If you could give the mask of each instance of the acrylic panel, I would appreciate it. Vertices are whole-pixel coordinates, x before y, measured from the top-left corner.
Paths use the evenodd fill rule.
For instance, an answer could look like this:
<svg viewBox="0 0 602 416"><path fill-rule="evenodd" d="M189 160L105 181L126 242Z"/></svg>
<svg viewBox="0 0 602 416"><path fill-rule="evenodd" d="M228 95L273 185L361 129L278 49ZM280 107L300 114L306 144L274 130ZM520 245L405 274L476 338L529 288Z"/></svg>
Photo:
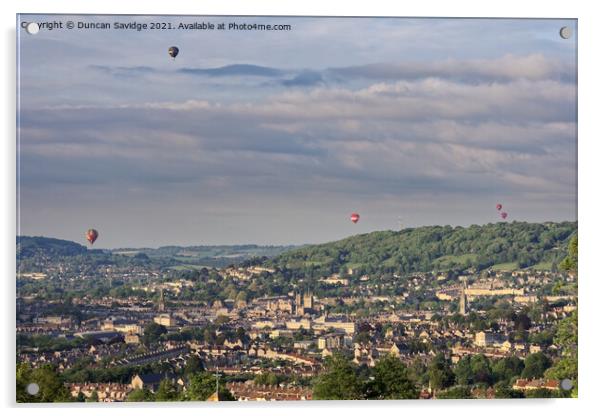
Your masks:
<svg viewBox="0 0 602 416"><path fill-rule="evenodd" d="M577 21L573 19L532 19L270 16L62 15L17 14L17 139L16 402L415 400L577 397Z"/></svg>

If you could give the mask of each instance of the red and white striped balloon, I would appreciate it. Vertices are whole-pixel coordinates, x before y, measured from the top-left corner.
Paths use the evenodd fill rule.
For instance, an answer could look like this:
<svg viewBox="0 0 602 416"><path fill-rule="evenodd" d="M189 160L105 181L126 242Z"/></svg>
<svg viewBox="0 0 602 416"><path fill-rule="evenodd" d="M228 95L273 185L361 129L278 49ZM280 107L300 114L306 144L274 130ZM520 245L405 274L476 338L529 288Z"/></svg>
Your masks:
<svg viewBox="0 0 602 416"><path fill-rule="evenodd" d="M361 216L357 213L352 213L350 217L350 219L353 223L357 223L359 221L360 217Z"/></svg>

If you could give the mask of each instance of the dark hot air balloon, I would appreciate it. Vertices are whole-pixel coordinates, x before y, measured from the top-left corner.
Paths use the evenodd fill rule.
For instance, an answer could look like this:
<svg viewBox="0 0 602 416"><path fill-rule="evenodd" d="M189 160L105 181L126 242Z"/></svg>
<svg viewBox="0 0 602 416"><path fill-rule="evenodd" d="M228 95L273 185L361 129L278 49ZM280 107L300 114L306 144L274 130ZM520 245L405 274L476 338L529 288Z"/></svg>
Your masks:
<svg viewBox="0 0 602 416"><path fill-rule="evenodd" d="M350 217L350 219L353 223L357 223L359 221L360 215L357 213L352 213Z"/></svg>
<svg viewBox="0 0 602 416"><path fill-rule="evenodd" d="M98 234L97 230L93 229L89 229L86 233L86 238L88 242L92 245L96 240L98 238Z"/></svg>
<svg viewBox="0 0 602 416"><path fill-rule="evenodd" d="M179 48L175 46L170 46L168 50L168 54L174 59L175 59L179 52Z"/></svg>
<svg viewBox="0 0 602 416"><path fill-rule="evenodd" d="M499 212L502 208L502 204L498 203L497 205L496 203L496 208Z"/></svg>
<svg viewBox="0 0 602 416"><path fill-rule="evenodd" d="M503 212L499 215L501 215L501 218L505 220L507 218L508 214L505 212Z"/></svg>

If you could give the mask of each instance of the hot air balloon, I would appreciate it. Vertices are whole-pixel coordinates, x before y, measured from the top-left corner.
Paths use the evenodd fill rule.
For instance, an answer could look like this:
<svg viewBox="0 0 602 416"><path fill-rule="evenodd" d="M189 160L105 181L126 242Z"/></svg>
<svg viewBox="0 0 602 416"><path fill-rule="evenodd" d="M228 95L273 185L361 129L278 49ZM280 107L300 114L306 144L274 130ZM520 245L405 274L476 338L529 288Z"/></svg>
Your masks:
<svg viewBox="0 0 602 416"><path fill-rule="evenodd" d="M350 217L350 219L353 223L357 223L359 221L360 217L361 216L357 213L352 213Z"/></svg>
<svg viewBox="0 0 602 416"><path fill-rule="evenodd" d="M496 208L499 212L502 208L502 204L498 203L497 205L496 203Z"/></svg>
<svg viewBox="0 0 602 416"><path fill-rule="evenodd" d="M503 212L499 215L501 215L501 218L505 220L507 218L508 214L505 212Z"/></svg>
<svg viewBox="0 0 602 416"><path fill-rule="evenodd" d="M168 50L168 54L174 59L175 59L179 52L179 48L175 46L170 46Z"/></svg>
<svg viewBox="0 0 602 416"><path fill-rule="evenodd" d="M92 245L95 242L98 237L98 231L94 229L89 229L86 233L86 237L87 241Z"/></svg>

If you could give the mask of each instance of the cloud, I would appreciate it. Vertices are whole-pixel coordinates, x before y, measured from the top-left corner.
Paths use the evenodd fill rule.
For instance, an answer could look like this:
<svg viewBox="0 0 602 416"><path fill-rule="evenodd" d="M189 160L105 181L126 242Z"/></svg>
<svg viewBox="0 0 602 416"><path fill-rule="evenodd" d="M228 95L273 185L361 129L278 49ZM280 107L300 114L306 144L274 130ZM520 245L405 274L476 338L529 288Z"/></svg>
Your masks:
<svg viewBox="0 0 602 416"><path fill-rule="evenodd" d="M397 63L381 63L335 68L328 69L330 73L343 78L361 78L386 80L431 78L431 77L461 80L466 82L509 81L522 79L531 80L550 80L573 81L575 77L575 68L572 62L566 63L560 60L548 58L541 54L531 54L523 56L509 54L493 59L468 59L464 60L452 59L428 62L405 61Z"/></svg>
<svg viewBox="0 0 602 416"><path fill-rule="evenodd" d="M151 74L158 72L156 69L148 66L133 66L129 67L121 66L95 65L89 65L89 68L94 71L113 76L120 78L138 77Z"/></svg>
<svg viewBox="0 0 602 416"><path fill-rule="evenodd" d="M376 82L358 89L324 85L304 89L284 90L260 99L228 102L193 99L178 101L125 102L117 105L60 105L22 111L23 156L32 160L47 160L38 169L23 169L25 183L53 183L71 179L75 171L87 180L160 186L178 183L201 189L236 193L250 190L271 198L290 191L344 194L362 189L362 193L377 198L401 192L406 194L455 193L490 193L492 188L509 193L573 192L575 140L574 86L558 80L518 80L506 82L466 84L460 81L427 78L404 81Z"/></svg>
<svg viewBox="0 0 602 416"><path fill-rule="evenodd" d="M255 65L245 64L236 64L234 65L229 65L216 68L183 68L178 70L178 72L185 74L209 76L214 77L241 76L268 77L273 77L280 76L285 72L278 69Z"/></svg>
<svg viewBox="0 0 602 416"><path fill-rule="evenodd" d="M315 88L308 92L295 90L272 97L261 105L242 103L236 105L236 111L270 118L274 120L291 121L324 119L337 120L341 119L382 120L423 120L444 119L482 121L488 120L517 122L542 121L570 121L575 119L575 86L554 81L529 81L523 80L501 84L495 83L470 85L439 79L432 78L421 80L371 84L365 88L354 90L338 87Z"/></svg>
<svg viewBox="0 0 602 416"><path fill-rule="evenodd" d="M552 81L566 83L575 83L575 67L573 63L547 57L541 54L517 55L508 54L494 59L450 59L438 61L416 61L384 62L355 66L309 69L285 69L249 64L234 64L216 67L204 68L185 67L175 70L166 68L161 70L147 66L124 66L90 65L91 70L118 78L142 77L157 74L172 77L178 75L228 79L242 85L250 82L248 78L259 78L268 79L272 84L292 88L297 87L351 85L359 80L366 86L378 81L388 84L397 81L438 80L473 85L488 83L504 83L524 81ZM267 84L254 84L260 86Z"/></svg>
<svg viewBox="0 0 602 416"><path fill-rule="evenodd" d="M298 86L305 87L319 85L325 83L324 79L319 72L306 70L300 73L291 79L287 79L282 81L282 85L287 86Z"/></svg>

